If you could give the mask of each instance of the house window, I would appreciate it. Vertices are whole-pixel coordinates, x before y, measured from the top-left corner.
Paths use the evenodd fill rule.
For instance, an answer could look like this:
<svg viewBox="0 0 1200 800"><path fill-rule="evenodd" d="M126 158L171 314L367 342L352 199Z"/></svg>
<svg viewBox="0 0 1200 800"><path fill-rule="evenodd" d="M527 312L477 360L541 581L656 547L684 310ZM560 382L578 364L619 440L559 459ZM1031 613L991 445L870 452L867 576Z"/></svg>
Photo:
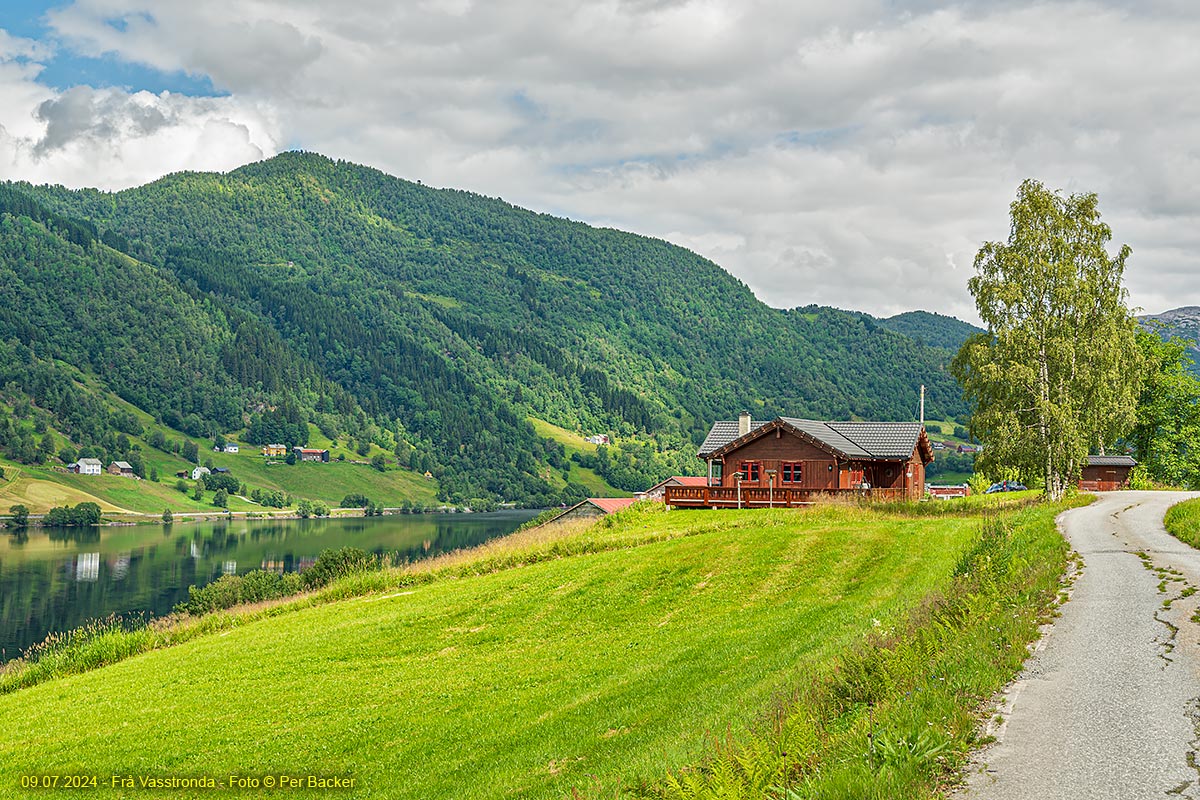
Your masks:
<svg viewBox="0 0 1200 800"><path fill-rule="evenodd" d="M712 473L712 477L715 482L719 484L721 482L723 475L723 462L715 462L711 464Z"/></svg>
<svg viewBox="0 0 1200 800"><path fill-rule="evenodd" d="M744 481L756 482L760 480L760 472L761 466L760 462L743 462L741 470Z"/></svg>
<svg viewBox="0 0 1200 800"><path fill-rule="evenodd" d="M801 483L802 479L802 471L800 462L784 462L781 466L782 482L786 484Z"/></svg>

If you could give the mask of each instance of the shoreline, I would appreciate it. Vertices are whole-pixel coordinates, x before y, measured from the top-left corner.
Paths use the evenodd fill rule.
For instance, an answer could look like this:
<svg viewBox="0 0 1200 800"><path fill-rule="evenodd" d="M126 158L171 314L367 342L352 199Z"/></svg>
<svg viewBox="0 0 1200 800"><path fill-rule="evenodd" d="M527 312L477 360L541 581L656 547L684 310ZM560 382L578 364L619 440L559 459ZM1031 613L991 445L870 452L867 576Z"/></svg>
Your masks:
<svg viewBox="0 0 1200 800"><path fill-rule="evenodd" d="M294 511L229 511L173 512L171 522L164 522L161 513L119 513L105 514L99 525L70 527L128 527L153 524L163 526L195 522L246 521L293 521L344 518L368 518L366 508L331 508L329 515L304 517ZM463 514L480 514L527 510L542 511L546 509L499 508L494 511L478 512L469 508L445 507L420 512L404 511L399 507L381 509L381 513L370 516L413 516ZM43 528L42 519L45 514L30 514L25 528ZM22 529L11 525L11 519L0 517L0 530L13 531Z"/></svg>

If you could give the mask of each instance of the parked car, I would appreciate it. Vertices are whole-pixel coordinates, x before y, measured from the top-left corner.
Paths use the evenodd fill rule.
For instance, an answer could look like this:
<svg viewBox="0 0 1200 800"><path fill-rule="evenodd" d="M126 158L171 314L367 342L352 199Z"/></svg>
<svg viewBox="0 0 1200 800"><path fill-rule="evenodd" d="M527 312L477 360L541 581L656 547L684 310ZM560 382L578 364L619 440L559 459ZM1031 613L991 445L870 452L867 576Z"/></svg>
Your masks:
<svg viewBox="0 0 1200 800"><path fill-rule="evenodd" d="M992 484L985 492L985 494L1004 492L1026 491L1028 489L1025 485L1015 481L1006 481L1008 480Z"/></svg>

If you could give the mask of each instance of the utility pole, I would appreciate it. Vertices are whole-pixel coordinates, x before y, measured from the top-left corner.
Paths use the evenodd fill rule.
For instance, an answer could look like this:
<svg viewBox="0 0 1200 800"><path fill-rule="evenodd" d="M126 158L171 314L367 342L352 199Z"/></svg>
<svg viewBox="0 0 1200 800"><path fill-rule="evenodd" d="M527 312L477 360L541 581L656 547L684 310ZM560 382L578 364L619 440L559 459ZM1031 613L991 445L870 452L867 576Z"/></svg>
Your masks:
<svg viewBox="0 0 1200 800"><path fill-rule="evenodd" d="M919 417L922 427L924 427L925 419L925 386L923 383L920 387L920 402Z"/></svg>

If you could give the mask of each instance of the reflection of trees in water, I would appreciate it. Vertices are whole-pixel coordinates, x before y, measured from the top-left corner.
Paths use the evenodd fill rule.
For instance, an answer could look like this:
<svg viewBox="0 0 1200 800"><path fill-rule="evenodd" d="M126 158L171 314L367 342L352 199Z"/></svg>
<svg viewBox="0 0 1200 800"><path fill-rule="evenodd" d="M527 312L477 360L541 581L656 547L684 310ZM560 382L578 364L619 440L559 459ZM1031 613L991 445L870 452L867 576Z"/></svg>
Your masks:
<svg viewBox="0 0 1200 800"><path fill-rule="evenodd" d="M81 527L58 528L52 527L43 529L51 541L62 542L93 543L99 542L101 537L101 529L97 526L83 526Z"/></svg>
<svg viewBox="0 0 1200 800"><path fill-rule="evenodd" d="M29 534L26 526L8 530L8 534L10 546L18 546L26 544L29 540Z"/></svg>

